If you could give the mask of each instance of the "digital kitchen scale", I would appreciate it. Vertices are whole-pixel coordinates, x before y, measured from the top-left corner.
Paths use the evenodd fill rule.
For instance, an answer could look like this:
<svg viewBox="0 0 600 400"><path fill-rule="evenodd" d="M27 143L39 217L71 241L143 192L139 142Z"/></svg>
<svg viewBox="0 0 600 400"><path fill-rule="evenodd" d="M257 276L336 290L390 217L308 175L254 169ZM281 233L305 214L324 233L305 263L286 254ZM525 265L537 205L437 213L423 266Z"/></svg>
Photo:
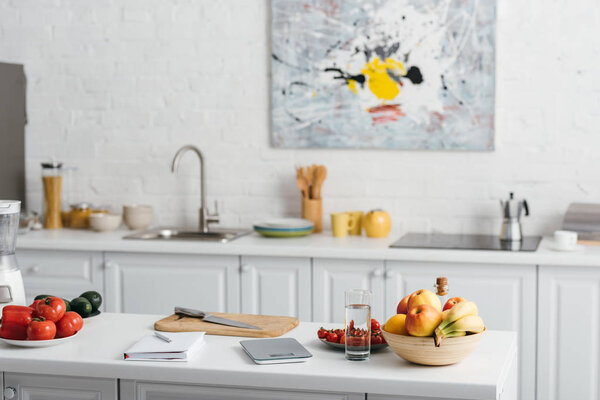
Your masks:
<svg viewBox="0 0 600 400"><path fill-rule="evenodd" d="M392 248L416 248L439 249L481 250L504 251L521 251L532 252L536 251L542 238L541 236L529 236L523 237L521 241L504 241L500 240L499 236L489 235L465 234L434 234L408 233L390 246Z"/></svg>

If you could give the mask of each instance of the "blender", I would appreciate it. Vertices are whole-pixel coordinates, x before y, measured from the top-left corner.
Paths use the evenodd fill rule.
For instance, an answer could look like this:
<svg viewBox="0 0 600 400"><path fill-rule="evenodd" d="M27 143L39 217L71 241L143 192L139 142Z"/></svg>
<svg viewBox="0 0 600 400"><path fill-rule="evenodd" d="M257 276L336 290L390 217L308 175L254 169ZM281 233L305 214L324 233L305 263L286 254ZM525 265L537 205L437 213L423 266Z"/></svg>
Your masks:
<svg viewBox="0 0 600 400"><path fill-rule="evenodd" d="M19 228L20 201L8 200L0 200L0 313L4 307L11 304L20 305L25 305L25 298L24 287L21 272L18 267L15 251L18 228Z"/></svg>

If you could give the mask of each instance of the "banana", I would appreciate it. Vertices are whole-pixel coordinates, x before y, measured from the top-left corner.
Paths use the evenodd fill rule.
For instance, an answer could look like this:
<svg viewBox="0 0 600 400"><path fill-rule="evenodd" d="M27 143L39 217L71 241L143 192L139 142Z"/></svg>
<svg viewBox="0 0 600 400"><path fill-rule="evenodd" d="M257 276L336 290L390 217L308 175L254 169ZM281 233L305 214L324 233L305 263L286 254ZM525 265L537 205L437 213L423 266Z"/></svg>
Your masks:
<svg viewBox="0 0 600 400"><path fill-rule="evenodd" d="M471 315L478 316L478 309L475 303L471 301L467 301L465 302L461 302L453 306L445 316L442 321L438 327L438 329L443 330L447 326L452 323L466 316Z"/></svg>
<svg viewBox="0 0 600 400"><path fill-rule="evenodd" d="M434 335L435 344L437 348L441 343L442 339L452 337L457 337L466 335L467 332L472 333L481 333L485 328L483 321L478 315L467 315L447 325L444 329L436 328Z"/></svg>

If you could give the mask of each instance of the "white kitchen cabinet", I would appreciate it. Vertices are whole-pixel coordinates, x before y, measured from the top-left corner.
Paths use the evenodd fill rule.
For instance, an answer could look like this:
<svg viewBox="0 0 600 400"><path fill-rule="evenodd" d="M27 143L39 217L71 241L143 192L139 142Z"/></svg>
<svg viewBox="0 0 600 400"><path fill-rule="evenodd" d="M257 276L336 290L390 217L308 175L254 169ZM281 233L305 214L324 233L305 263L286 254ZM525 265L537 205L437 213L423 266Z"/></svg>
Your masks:
<svg viewBox="0 0 600 400"><path fill-rule="evenodd" d="M88 290L94 290L102 293L104 289L103 272L103 255L99 252L72 251L36 250L18 250L17 257L23 277L28 305L37 294L49 294L71 299Z"/></svg>
<svg viewBox="0 0 600 400"><path fill-rule="evenodd" d="M115 400L118 398L117 379L105 379L43 375L12 373L6 372L4 375L4 398L16 400Z"/></svg>
<svg viewBox="0 0 600 400"><path fill-rule="evenodd" d="M384 310L384 261L372 260L351 260L315 258L313 262L313 316L315 321L343 323L345 319L345 291L351 289L369 289L373 292L372 309L372 317L384 322L385 315Z"/></svg>
<svg viewBox="0 0 600 400"><path fill-rule="evenodd" d="M600 319L600 269L593 267L559 267L539 266L538 354L538 399L551 400L595 400L600 398L600 346L599 341Z"/></svg>
<svg viewBox="0 0 600 400"><path fill-rule="evenodd" d="M304 391L292 391L246 388L224 387L177 384L176 384L122 380L120 387L120 400L237 400L241 399L248 400L365 400L365 394L328 393Z"/></svg>
<svg viewBox="0 0 600 400"><path fill-rule="evenodd" d="M311 321L311 258L264 257L250 256L242 256L241 261L241 313L269 315L292 316L296 317L303 321Z"/></svg>
<svg viewBox="0 0 600 400"><path fill-rule="evenodd" d="M386 315L395 314L398 302L406 295L423 288L434 291L435 277L444 276L448 278L449 293L448 297L462 297L476 302L487 329L517 331L519 335L519 390L521 399L535 399L536 354L537 273L535 265L507 265L456 263L388 261L386 265Z"/></svg>
<svg viewBox="0 0 600 400"><path fill-rule="evenodd" d="M170 315L175 306L183 306L210 312L239 312L239 256L225 256L125 253L106 253L105 258L106 280L106 306L108 311L115 312Z"/></svg>

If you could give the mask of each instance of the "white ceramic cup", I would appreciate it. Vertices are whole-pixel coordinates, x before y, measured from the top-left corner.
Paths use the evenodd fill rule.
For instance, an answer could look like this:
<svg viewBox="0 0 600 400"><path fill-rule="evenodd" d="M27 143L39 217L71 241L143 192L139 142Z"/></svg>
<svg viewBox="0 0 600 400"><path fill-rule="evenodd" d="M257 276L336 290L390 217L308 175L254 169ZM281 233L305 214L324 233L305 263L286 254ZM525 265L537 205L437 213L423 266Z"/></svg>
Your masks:
<svg viewBox="0 0 600 400"><path fill-rule="evenodd" d="M554 240L556 248L560 250L570 250L574 249L577 245L578 233L571 231L559 230L554 232Z"/></svg>
<svg viewBox="0 0 600 400"><path fill-rule="evenodd" d="M153 211L152 206L146 205L123 205L123 219L127 226L132 230L143 230L148 228L152 224L153 218Z"/></svg>

